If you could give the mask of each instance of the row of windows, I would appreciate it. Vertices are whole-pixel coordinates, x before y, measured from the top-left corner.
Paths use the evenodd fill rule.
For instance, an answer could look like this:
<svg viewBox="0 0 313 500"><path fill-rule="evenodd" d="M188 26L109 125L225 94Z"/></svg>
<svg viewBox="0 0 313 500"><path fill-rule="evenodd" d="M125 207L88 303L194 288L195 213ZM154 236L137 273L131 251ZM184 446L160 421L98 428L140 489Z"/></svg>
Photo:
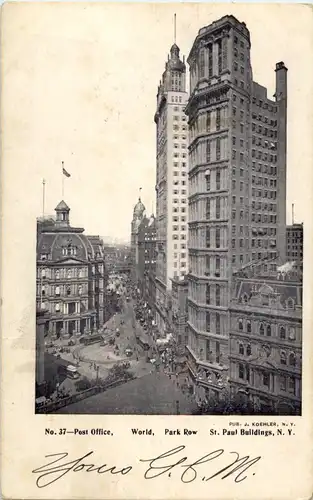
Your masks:
<svg viewBox="0 0 313 500"><path fill-rule="evenodd" d="M239 41L237 36L235 34L234 39L234 44L237 45L238 45L238 41ZM240 41L240 47L243 48L244 48L244 43L241 39Z"/></svg>
<svg viewBox="0 0 313 500"><path fill-rule="evenodd" d="M271 199L276 199L277 197L276 189L275 191L263 190L258 190L254 188L252 188L252 197L257 197L262 198L262 197Z"/></svg>
<svg viewBox="0 0 313 500"><path fill-rule="evenodd" d="M188 165L187 164L186 162L182 162L179 164L178 162L174 162L173 164L174 168L180 168L180 165L183 169L184 168ZM186 172L182 173L182 175L187 175L184 173Z"/></svg>
<svg viewBox="0 0 313 500"><path fill-rule="evenodd" d="M276 150L277 148L277 143L275 142L269 141L265 139L264 141L261 137L257 137L253 135L252 138L252 144L254 144L265 148L269 148L273 150ZM265 135L267 135L266 133Z"/></svg>
<svg viewBox="0 0 313 500"><path fill-rule="evenodd" d="M184 259L186 258L186 253L184 252L183 251L180 255L181 258ZM174 253L174 259L178 258L178 253Z"/></svg>
<svg viewBox="0 0 313 500"><path fill-rule="evenodd" d="M65 270L67 269L58 270L60 269L55 270L55 279L65 278L69 279L79 277L77 278L82 278L87 276L87 268L85 269L78 269L74 268ZM40 274L42 278L46 278L48 274L47 270L43 268ZM94 273L95 269L93 266L93 271ZM99 268L100 272L101 268Z"/></svg>
<svg viewBox="0 0 313 500"><path fill-rule="evenodd" d="M234 71L238 71L239 67L237 62L234 62L234 63L233 67ZM244 67L242 66L240 66L240 72L243 76L244 74ZM249 76L249 68L247 71L247 76Z"/></svg>
<svg viewBox="0 0 313 500"><path fill-rule="evenodd" d="M53 291L55 296L65 295L69 295L78 293L80 295L85 291L86 293L87 289L86 287L83 288L81 284L77 288L69 286L63 287L65 288L57 286L53 289ZM41 295L44 296L48 293L49 293L48 289L44 284L41 289Z"/></svg>
<svg viewBox="0 0 313 500"><path fill-rule="evenodd" d="M174 140L178 140L180 139L185 140L188 138L184 135L183 134L180 138L178 135L174 135L173 138Z"/></svg>
<svg viewBox="0 0 313 500"><path fill-rule="evenodd" d="M177 239L186 240L186 235L183 234L179 235L174 234L172 237L173 240L179 240Z"/></svg>
<svg viewBox="0 0 313 500"><path fill-rule="evenodd" d="M173 213L179 213L177 212L186 213L186 208L184 207L179 207L181 208L174 207L173 209Z"/></svg>
<svg viewBox="0 0 313 500"><path fill-rule="evenodd" d="M180 130L181 129L183 131L187 131L187 127L186 125L182 125L180 126L176 124L174 124L173 127L173 131L176 132Z"/></svg>
<svg viewBox="0 0 313 500"><path fill-rule="evenodd" d="M269 179L266 177L257 177L253 175L252 176L252 185L259 185L267 187L276 187L277 185L277 180L275 179Z"/></svg>
<svg viewBox="0 0 313 500"><path fill-rule="evenodd" d="M265 101L264 102L260 99L258 99L255 97L253 97L252 102L258 106L264 109L268 109L271 112L277 113L277 106L274 106ZM265 116L264 118L267 124L268 117ZM274 121L271 122L274 123Z"/></svg>
<svg viewBox="0 0 313 500"><path fill-rule="evenodd" d="M277 126L277 120L273 120L268 117L264 115L259 114L257 115L254 111L252 114L252 118L263 122L272 126L275 127Z"/></svg>
<svg viewBox="0 0 313 500"><path fill-rule="evenodd" d="M266 325L261 323L258 330L260 335L264 336L265 332L268 337L272 336L272 326L268 324ZM287 331L285 326L281 325L278 328L278 334L280 339L285 340ZM245 323L247 333L252 333L252 324L250 320L247 320ZM295 340L295 332L294 328L290 328L289 331L289 337L288 335L289 340ZM239 331L244 331L244 323L243 319L238 319L238 327ZM294 301L290 298L287 302L287 308L294 308ZM245 295L243 298L244 302L248 302L248 296Z"/></svg>
<svg viewBox="0 0 313 500"><path fill-rule="evenodd" d="M178 158L180 157L185 158L187 157L186 153L180 153L182 154L176 153L173 154L174 158Z"/></svg>
<svg viewBox="0 0 313 500"><path fill-rule="evenodd" d="M276 176L277 174L277 167L271 166L264 164L258 163L257 165L255 161L253 161L252 164L252 170L256 170L258 172L267 173L265 174Z"/></svg>
<svg viewBox="0 0 313 500"><path fill-rule="evenodd" d="M174 103L174 102L179 103L177 102L181 103L182 101L182 97L180 96L172 96L171 98L171 102Z"/></svg>
<svg viewBox="0 0 313 500"><path fill-rule="evenodd" d="M252 149L252 157L260 159L264 161L268 161L273 163L277 163L277 155L270 154L266 153L261 152L263 151L257 151L259 150Z"/></svg>
<svg viewBox="0 0 313 500"><path fill-rule="evenodd" d="M252 122L252 131L254 132L258 132L258 133L270 138L277 138L277 131L267 128L269 127L264 127L261 125L259 125L254 122Z"/></svg>
<svg viewBox="0 0 313 500"><path fill-rule="evenodd" d="M177 176L181 175L182 177L186 177L187 175L188 174L184 171L173 171L173 176Z"/></svg>
<svg viewBox="0 0 313 500"><path fill-rule="evenodd" d="M182 121L186 121L187 119L185 115L180 116L178 115L174 115L173 118L174 121L177 121L181 119Z"/></svg>
<svg viewBox="0 0 313 500"><path fill-rule="evenodd" d="M240 379L246 380L250 383L250 370L249 366L241 363L238 366L238 375ZM295 377L288 377L288 392L295 394L296 386L296 382ZM270 373L266 371L263 371L262 376L262 381L264 386L270 389ZM279 377L280 385L280 389L287 392L287 377L281 375Z"/></svg>
<svg viewBox="0 0 313 500"><path fill-rule="evenodd" d="M280 364L285 365L287 365L295 367L296 365L296 357L295 353L291 352L287 357L287 355L285 351L281 350L280 353ZM251 346L252 345L248 344L244 347L243 343L239 343L238 350L239 354L242 355L251 356L252 352Z"/></svg>

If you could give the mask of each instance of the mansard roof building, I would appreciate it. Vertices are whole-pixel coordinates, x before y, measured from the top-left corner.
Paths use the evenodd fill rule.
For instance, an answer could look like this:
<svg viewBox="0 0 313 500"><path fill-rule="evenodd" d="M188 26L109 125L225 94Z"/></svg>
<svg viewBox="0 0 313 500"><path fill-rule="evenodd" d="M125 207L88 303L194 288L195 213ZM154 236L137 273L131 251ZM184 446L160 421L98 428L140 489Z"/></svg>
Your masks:
<svg viewBox="0 0 313 500"><path fill-rule="evenodd" d="M92 332L101 327L104 321L104 292L105 270L103 243L99 236L88 236L84 234L84 228L71 227L69 217L70 209L63 199L55 209L56 217L37 221L37 309L47 311L50 319L46 327L52 337L66 337Z"/></svg>
<svg viewBox="0 0 313 500"><path fill-rule="evenodd" d="M238 273L234 280L234 290L230 311L230 389L232 393L238 393L252 402L264 412L275 410L279 414L289 415L301 413L302 334L302 269L294 263L287 263L282 266L277 266L276 262L268 263L263 262L254 270L250 268Z"/></svg>

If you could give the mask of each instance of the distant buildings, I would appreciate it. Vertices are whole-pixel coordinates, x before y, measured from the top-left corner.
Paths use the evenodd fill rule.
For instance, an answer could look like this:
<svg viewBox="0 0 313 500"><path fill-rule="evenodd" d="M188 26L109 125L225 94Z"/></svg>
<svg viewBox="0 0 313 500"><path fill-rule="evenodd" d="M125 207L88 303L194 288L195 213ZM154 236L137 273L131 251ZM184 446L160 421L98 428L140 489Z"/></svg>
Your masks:
<svg viewBox="0 0 313 500"><path fill-rule="evenodd" d="M286 129L287 107L287 69L282 62L276 64L276 87L275 100L269 99L265 88L253 81L250 53L250 34L245 24L240 22L232 16L226 16L200 30L195 40L188 59L190 67L190 97L186 110L189 120L189 306L189 337L188 346L191 370L205 365L208 370L213 369L218 373L218 382L207 382L215 392L224 388L229 366L229 354L230 294L233 272L245 265L262 259L285 258L286 218Z"/></svg>
<svg viewBox="0 0 313 500"><path fill-rule="evenodd" d="M291 261L296 261L303 260L303 224L293 224L287 226L286 231L286 251L287 259Z"/></svg>
<svg viewBox="0 0 313 500"><path fill-rule="evenodd" d="M185 62L180 59L178 46L174 44L171 48L169 57L158 89L157 100L157 109L154 118L157 130L157 141L156 198L157 247L156 280L156 323L161 335L166 332L168 321L167 314L169 293L171 288L171 279L175 277L182 278L188 271L187 234L188 212L187 200L188 196L188 132L187 119L184 111L188 98L186 90L186 69Z"/></svg>
<svg viewBox="0 0 313 500"><path fill-rule="evenodd" d="M130 247L125 245L119 244L104 244L103 248L105 259L106 269L109 274L119 273L127 271L127 274L131 268L130 251Z"/></svg>
<svg viewBox="0 0 313 500"><path fill-rule="evenodd" d="M139 278L139 256L138 235L139 227L141 223L145 216L145 207L141 201L141 198L139 197L138 201L134 208L133 212L133 216L131 224L131 276L133 283L138 284Z"/></svg>
<svg viewBox="0 0 313 500"><path fill-rule="evenodd" d="M302 359L302 279L301 270L294 268L289 262L280 268L274 263L261 264L258 269L239 273L234 282L234 296L231 306L230 353L230 389L232 393L240 393L244 397L249 399L265 413L274 408L279 414L301 414L301 381Z"/></svg>
<svg viewBox="0 0 313 500"><path fill-rule="evenodd" d="M105 267L103 249L103 244L99 236L85 236L83 228L75 228L70 226L69 214L70 209L65 202L61 201L56 208L56 220L51 219L46 223L40 220L37 223L37 291L36 298L38 310L49 312L49 323L45 326L46 332L51 334L52 338L66 338L96 331L104 322L104 309Z"/></svg>

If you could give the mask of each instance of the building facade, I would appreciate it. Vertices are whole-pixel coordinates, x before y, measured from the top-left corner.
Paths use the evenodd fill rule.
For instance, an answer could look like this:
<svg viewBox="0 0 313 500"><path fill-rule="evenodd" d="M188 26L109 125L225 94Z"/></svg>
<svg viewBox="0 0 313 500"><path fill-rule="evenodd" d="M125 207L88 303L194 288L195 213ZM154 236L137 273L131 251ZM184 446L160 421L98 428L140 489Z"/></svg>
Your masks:
<svg viewBox="0 0 313 500"><path fill-rule="evenodd" d="M190 97L186 111L189 121L189 342L190 374L195 385L203 385L202 380L196 378L197 368L205 364L219 372L219 384L212 383L212 391L221 391L227 384L228 373L229 325L229 303L233 271L253 261L280 256L283 261L285 256L286 206L286 126L287 104L287 69L282 61L276 65L276 87L275 100L269 99L265 88L253 81L250 53L250 34L245 24L240 22L232 16L226 16L206 27L200 29L188 58L190 69Z"/></svg>
<svg viewBox="0 0 313 500"><path fill-rule="evenodd" d="M230 389L233 394L239 393L250 401L263 412L274 410L282 414L301 414L302 333L302 274L288 263L277 270L276 263L262 264L262 269L256 269L251 272L239 273L234 280L234 294L231 306L230 355Z"/></svg>
<svg viewBox="0 0 313 500"><path fill-rule="evenodd" d="M46 311L40 309L36 311L36 376L35 380L36 384L36 398L45 395L45 365L44 361L45 351L45 338L48 334L49 328L49 316Z"/></svg>
<svg viewBox="0 0 313 500"><path fill-rule="evenodd" d="M187 331L188 301L187 303L188 293L188 281L186 276L183 280L176 278L172 278L172 310L171 314L172 324L172 333L176 342L178 346L184 347L187 343L188 336Z"/></svg>
<svg viewBox="0 0 313 500"><path fill-rule="evenodd" d="M289 261L303 261L303 224L293 224L287 226L286 231L286 256Z"/></svg>
<svg viewBox="0 0 313 500"><path fill-rule="evenodd" d="M139 257L138 234L139 228L141 223L145 216L145 207L141 201L141 198L139 197L138 201L134 208L133 212L133 216L131 224L131 278L134 284L138 285L139 277Z"/></svg>
<svg viewBox="0 0 313 500"><path fill-rule="evenodd" d="M49 225L39 223L37 234L37 308L50 314L49 327L49 332L53 338L74 336L95 331L103 325L104 319L105 267L103 251L103 244L99 236L85 236L83 228L75 228L70 226L69 214L70 209L65 202L61 201L56 208L56 220Z"/></svg>
<svg viewBox="0 0 313 500"><path fill-rule="evenodd" d="M186 69L185 62L180 59L180 50L175 43L171 49L157 93L157 108L154 119L156 124L156 213L157 235L156 291L156 323L160 333L164 334L167 329L168 320L167 315L169 295L171 287L171 279L175 277L182 278L188 273L187 233L188 213L188 136L187 118L184 111L188 98L186 90Z"/></svg>
<svg viewBox="0 0 313 500"><path fill-rule="evenodd" d="M149 277L155 275L156 261L156 222L153 214L150 218L144 217L138 229L138 253L139 261L138 265L139 279L139 288L141 291L143 297L147 298L149 294L150 283L149 282Z"/></svg>

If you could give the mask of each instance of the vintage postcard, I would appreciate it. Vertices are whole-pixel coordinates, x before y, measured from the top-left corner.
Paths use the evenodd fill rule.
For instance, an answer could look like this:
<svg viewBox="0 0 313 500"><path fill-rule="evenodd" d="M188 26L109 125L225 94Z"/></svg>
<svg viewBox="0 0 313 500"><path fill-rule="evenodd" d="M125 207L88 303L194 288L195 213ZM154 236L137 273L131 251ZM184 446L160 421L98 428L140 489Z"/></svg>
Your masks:
<svg viewBox="0 0 313 500"><path fill-rule="evenodd" d="M313 8L306 5L256 4L76 3L5 3L1 16L1 110L2 208L1 269L2 391L1 414L2 446L1 480L3 498L56 499L309 499L313 492L312 455L312 323L313 103Z"/></svg>

